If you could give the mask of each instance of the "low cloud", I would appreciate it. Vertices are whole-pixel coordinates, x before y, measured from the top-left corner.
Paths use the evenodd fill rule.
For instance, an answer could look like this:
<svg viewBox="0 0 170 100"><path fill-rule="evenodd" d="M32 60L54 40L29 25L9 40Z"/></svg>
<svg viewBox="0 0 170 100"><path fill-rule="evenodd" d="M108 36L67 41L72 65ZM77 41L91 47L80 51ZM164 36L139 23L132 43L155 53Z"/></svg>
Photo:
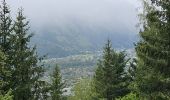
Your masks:
<svg viewBox="0 0 170 100"><path fill-rule="evenodd" d="M68 23L73 23L74 21L78 21L82 23L83 24L95 27L101 27L109 29L113 29L122 30L122 28L126 28L134 32L136 31L135 25L136 25L138 20L137 17L137 12L136 7L137 9L138 4L137 0L7 0L11 8L11 10L15 11L20 7L22 6L24 8L24 12L25 14L31 22L31 26L38 28L44 27L46 26L50 26L65 25ZM13 16L16 16L16 13L12 13Z"/></svg>

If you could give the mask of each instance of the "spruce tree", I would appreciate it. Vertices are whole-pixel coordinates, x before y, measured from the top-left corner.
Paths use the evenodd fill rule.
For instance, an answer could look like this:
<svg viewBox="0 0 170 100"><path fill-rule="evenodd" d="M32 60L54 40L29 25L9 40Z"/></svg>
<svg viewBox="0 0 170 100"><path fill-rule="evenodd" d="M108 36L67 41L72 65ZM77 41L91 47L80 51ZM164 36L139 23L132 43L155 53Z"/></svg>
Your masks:
<svg viewBox="0 0 170 100"><path fill-rule="evenodd" d="M12 83L13 83L11 87L12 87L14 96L14 100L37 100L41 98L42 98L43 94L42 95L43 84L44 86L45 82L39 79L43 76L44 68L43 70L43 66L39 65L38 64L41 59L37 56L36 49L35 47L33 48L30 47L29 44L32 34L29 33L29 29L28 25L29 23L26 19L26 17L24 17L22 9L21 8L18 12L18 14L15 22L14 23L14 34L12 34L11 39L12 40L10 40L13 44L11 48L11 52L9 52L13 55L12 58L12 66L14 67L12 75Z"/></svg>
<svg viewBox="0 0 170 100"><path fill-rule="evenodd" d="M44 70L42 65L39 64L43 58L38 57L35 47L31 48L29 45L30 40L32 36L29 32L28 22L25 18L22 13L22 10L19 11L16 20L12 26L12 20L10 16L10 11L7 5L5 0L3 0L3 2L0 8L0 46L3 53L5 54L6 58L4 63L5 65L1 67L1 76L0 76L4 84L5 83L9 83L5 85L1 85L1 90L3 90L5 94L6 93L12 88L14 97L14 100L34 100L43 99L47 97L46 82L40 79L43 75ZM4 75L4 71L10 73L10 75Z"/></svg>
<svg viewBox="0 0 170 100"><path fill-rule="evenodd" d="M52 79L51 92L51 96L52 100L63 100L62 93L63 95L63 90L65 86L65 85L62 81L62 77L58 66L57 64L52 75Z"/></svg>
<svg viewBox="0 0 170 100"><path fill-rule="evenodd" d="M111 41L109 39L105 47L104 48L103 55L103 59L98 63L98 67L95 73L94 79L96 91L98 94L100 98L104 98L108 100L113 100L119 97L126 95L128 92L129 94L129 89L127 88L128 84L128 79L125 71L126 63L129 61L125 59L126 56L124 52L119 52L119 53L113 50L111 45Z"/></svg>
<svg viewBox="0 0 170 100"><path fill-rule="evenodd" d="M10 43L9 39L12 31L12 20L10 15L10 11L8 6L5 0L3 0L2 5L0 7L0 45L3 53L4 51L6 55L10 49Z"/></svg>
<svg viewBox="0 0 170 100"><path fill-rule="evenodd" d="M137 64L136 83L136 87L135 87L138 92L143 99L152 100L169 100L170 98L170 47L170 1L168 0L151 0L152 5L148 2L144 0L144 9L143 18L142 22L143 28L140 32L140 37L141 37L140 41L136 44L136 50L138 59Z"/></svg>
<svg viewBox="0 0 170 100"><path fill-rule="evenodd" d="M0 6L0 44L1 52L5 55L5 59L4 61L5 65L2 67L4 67L3 70L4 68L7 72L11 72L12 66L11 68L10 62L11 64L11 56L9 52L10 50L11 45L10 42L10 37L12 33L12 20L10 16L10 11L8 7L8 5L7 5L5 0L3 0L2 4ZM3 91L6 92L8 92L10 88L10 76L8 75L3 77L3 81L6 83L8 83L8 85L3 87Z"/></svg>

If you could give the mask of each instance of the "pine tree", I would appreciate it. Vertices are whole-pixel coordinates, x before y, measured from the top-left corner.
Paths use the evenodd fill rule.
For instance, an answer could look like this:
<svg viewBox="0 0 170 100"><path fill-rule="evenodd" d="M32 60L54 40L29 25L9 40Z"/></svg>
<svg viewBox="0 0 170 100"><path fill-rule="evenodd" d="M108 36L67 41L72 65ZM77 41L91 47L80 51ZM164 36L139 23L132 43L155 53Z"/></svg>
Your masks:
<svg viewBox="0 0 170 100"><path fill-rule="evenodd" d="M14 24L14 34L12 34L10 42L11 41L13 44L10 52L12 56L12 66L14 67L12 75L12 86L14 96L14 100L37 100L41 98L42 98L43 94L42 93L43 86L45 83L45 82L40 80L40 79L43 75L44 70L42 66L37 64L40 60L36 53L36 48L30 48L28 43L29 43L32 36L33 35L29 33L29 29L28 25L29 23L24 16L23 13L22 9L21 8L18 12L18 14L16 20Z"/></svg>
<svg viewBox="0 0 170 100"><path fill-rule="evenodd" d="M4 67L1 66L1 71L6 72L10 72L10 75L8 75L0 76L2 78L3 76L3 84L8 82L8 84L1 86L1 90L3 90L5 94L6 93L12 88L13 90L14 100L34 100L43 99L47 98L47 95L46 82L40 79L41 78L42 78L44 72L43 65L37 64L42 61L43 57L39 58L36 52L36 48L31 48L29 45L30 40L32 36L29 32L28 22L26 21L24 16L22 15L22 11L21 9L18 13L17 19L12 26L12 21L10 15L10 11L7 5L5 0L3 0L2 7L1 5L0 12L0 46L2 50L3 54L4 53L6 57L4 64L5 63ZM3 73L0 74L3 75Z"/></svg>
<svg viewBox="0 0 170 100"><path fill-rule="evenodd" d="M124 52L117 53L117 52L112 49L111 45L111 41L109 39L104 49L103 55L103 59L98 63L98 67L97 69L94 77L95 83L96 92L98 93L100 98L106 98L108 100L113 100L120 96L123 96L129 93L129 89L127 88L128 84L128 77L127 79L125 71L126 63L129 61L125 59L126 56Z"/></svg>
<svg viewBox="0 0 170 100"><path fill-rule="evenodd" d="M10 53L9 53L11 45L10 44L10 36L12 33L12 20L10 16L10 11L5 1L6 0L3 0L2 4L0 6L0 47L3 54L4 56L5 54L5 59L4 61L5 65L3 66L6 72L11 72L11 68L12 69L10 65L11 61L10 57L11 59L11 57ZM10 77L8 74L6 77L6 74L3 78L3 81L6 83L8 83L8 85L4 86L3 89L4 92L8 92L10 88Z"/></svg>
<svg viewBox="0 0 170 100"><path fill-rule="evenodd" d="M10 50L10 44L9 46L10 42L9 40L12 30L12 20L10 16L10 11L7 5L5 0L3 0L2 4L0 8L0 45L3 53L4 51L6 55L6 53Z"/></svg>
<svg viewBox="0 0 170 100"><path fill-rule="evenodd" d="M52 79L51 92L51 96L52 100L62 100L63 96L62 98L63 91L63 87L64 89L65 85L62 81L62 77L58 66L57 64L52 75Z"/></svg>
<svg viewBox="0 0 170 100"><path fill-rule="evenodd" d="M142 22L143 28L140 33L141 40L137 43L136 48L137 56L138 58L136 78L136 89L139 93L142 98L149 100L169 100L170 98L170 70L170 19L170 4L169 0L150 0L152 1L152 5L148 3L148 2L144 0L144 9L143 18Z"/></svg>

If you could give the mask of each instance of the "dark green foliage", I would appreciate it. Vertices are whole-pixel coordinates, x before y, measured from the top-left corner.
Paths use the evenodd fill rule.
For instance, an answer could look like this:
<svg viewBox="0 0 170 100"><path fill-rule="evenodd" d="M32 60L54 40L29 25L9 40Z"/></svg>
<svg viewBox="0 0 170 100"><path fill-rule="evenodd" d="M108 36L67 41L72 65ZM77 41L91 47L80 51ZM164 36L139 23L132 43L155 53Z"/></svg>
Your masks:
<svg viewBox="0 0 170 100"><path fill-rule="evenodd" d="M22 9L21 8L18 12L18 14L16 20L14 24L14 34L12 34L10 40L13 44L12 43L10 54L13 54L11 63L13 67L12 78L12 82L11 86L13 90L14 96L14 100L31 100L35 99L37 100L37 96L39 97L43 95L42 92L43 84L44 86L45 82L40 80L40 79L43 75L44 70L42 66L37 64L42 59L38 57L35 51L36 50L35 46L34 48L30 48L28 45L29 41L30 43L30 39L32 36L33 35L29 33L28 21L26 21L26 19L23 15ZM39 85L36 87L37 83Z"/></svg>
<svg viewBox="0 0 170 100"><path fill-rule="evenodd" d="M14 25L14 30L15 34L13 34L11 38L11 42L13 42L11 54L13 54L12 62L14 69L12 75L13 73L12 82L13 80L12 88L15 88L14 93L14 99L17 100L29 100L29 99L31 96L31 85L33 82L34 81L30 78L34 75L32 75L34 69L30 68L32 67L32 63L36 63L36 58L32 55L34 54L33 52L35 51L30 50L27 46L28 41L29 43L30 36L25 36L29 33L26 33L28 29L27 28L27 24L29 23L24 23L25 18L23 16L21 11L19 11L18 14L17 19Z"/></svg>
<svg viewBox="0 0 170 100"><path fill-rule="evenodd" d="M63 93L63 89L65 86L66 85L62 82L62 78L59 67L58 66L57 64L52 75L52 83L50 91L51 89L51 96L52 100L62 100L63 99L62 95Z"/></svg>
<svg viewBox="0 0 170 100"><path fill-rule="evenodd" d="M152 5L151 6L148 2L144 1L144 12L143 14L144 20L142 20L143 28L140 33L141 40L137 43L136 48L137 55L138 59L137 67L136 82L136 89L140 94L142 97L148 100L169 100L170 98L170 47L170 4L169 0L150 0L152 1Z"/></svg>
<svg viewBox="0 0 170 100"><path fill-rule="evenodd" d="M5 1L6 0L3 0L2 4L0 8L0 44L2 51L6 53L7 52L10 50L10 41L9 41L12 30L12 20L10 16L10 11Z"/></svg>
<svg viewBox="0 0 170 100"><path fill-rule="evenodd" d="M41 65L37 64L44 58L39 58L36 52L36 48L31 48L29 45L30 40L32 36L29 32L28 22L24 16L23 17L22 9L19 10L16 20L15 20L13 24L10 15L10 11L5 1L5 0L2 3L0 10L0 43L1 51L4 53L0 53L0 63L1 61L0 68L0 72L1 70L0 77L0 89L3 94L7 93L10 89L10 88L13 90L14 100L34 100L43 99L47 97L46 82L42 80L39 79L42 78L44 72L43 65Z"/></svg>
<svg viewBox="0 0 170 100"><path fill-rule="evenodd" d="M112 49L110 40L109 39L104 49L103 55L103 59L98 62L98 67L95 73L94 79L95 81L95 85L96 91L99 95L100 98L106 98L108 100L112 100L120 96L123 96L130 92L129 91L128 87L127 89L129 79L126 74L125 72L125 68L128 61L128 60L125 59L126 56L124 52L117 53L117 52Z"/></svg>
<svg viewBox="0 0 170 100"><path fill-rule="evenodd" d="M5 64L6 66L5 60L6 62L6 57L3 52L0 51L0 94L5 94L7 91L4 90L9 86L9 80L8 80L11 75L11 73L6 69Z"/></svg>
<svg viewBox="0 0 170 100"><path fill-rule="evenodd" d="M10 37L12 30L12 21L10 15L10 11L5 1L6 0L4 0L0 6L0 44L1 52L2 50L3 54L1 54L6 56L4 60L2 60L4 64L3 67L4 67L3 69L7 72L11 72L11 68L10 64L11 62L10 60L11 56L9 52L10 50ZM8 86L7 84L1 88L4 92L8 92L10 88L9 83L10 85L10 77L11 76L7 75L8 76L4 75L2 80L6 83L8 83Z"/></svg>

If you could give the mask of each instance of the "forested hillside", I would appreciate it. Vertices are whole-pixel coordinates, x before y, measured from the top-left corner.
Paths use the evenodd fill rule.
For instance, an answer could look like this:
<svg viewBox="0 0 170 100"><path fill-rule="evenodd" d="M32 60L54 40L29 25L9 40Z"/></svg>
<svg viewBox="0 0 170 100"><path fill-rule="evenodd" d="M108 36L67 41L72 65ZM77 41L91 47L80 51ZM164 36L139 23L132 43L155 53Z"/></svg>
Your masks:
<svg viewBox="0 0 170 100"><path fill-rule="evenodd" d="M51 58L56 57L64 57L72 55L81 54L81 52L84 52L89 51L93 52L101 50L103 46L100 44L104 44L108 37L110 37L111 40L115 40L112 43L113 47L119 49L130 49L134 47L133 43L137 42L138 38L138 35L133 31L127 29L123 30L111 30L106 28L102 29L99 27L94 27L96 26L90 27L81 25L84 23L80 22L77 24L72 22L74 24L72 25L67 25L71 23L71 22L67 22L69 23L64 23L68 26L56 26L55 30L48 28L45 31L45 29L40 33L42 34L35 34L35 38L34 36L33 39L32 44L36 43L38 48L37 48L40 55L46 54L47 53L49 58L50 56ZM124 27L128 28L129 27L124 26ZM49 48L44 48L44 47L48 47Z"/></svg>
<svg viewBox="0 0 170 100"><path fill-rule="evenodd" d="M34 35L32 30L37 28L31 28L30 23L27 17L24 13L24 7L19 8L16 12L10 9L10 5L4 0L0 4L0 100L170 100L170 23L170 0L142 0L142 10L140 10L138 15L141 22L137 23L139 27L139 31L138 35L130 34L131 31L126 32L125 30L132 30L123 25L115 28L115 27L110 31L103 29L104 27L97 28L95 27L90 27L91 25L86 23L86 27L80 23L75 21L71 21L72 23L62 27L56 26L56 30L49 30L51 26L39 32L43 33ZM122 19L121 23L126 20ZM14 12L16 16L12 16ZM104 35L105 32L108 36Z"/></svg>

